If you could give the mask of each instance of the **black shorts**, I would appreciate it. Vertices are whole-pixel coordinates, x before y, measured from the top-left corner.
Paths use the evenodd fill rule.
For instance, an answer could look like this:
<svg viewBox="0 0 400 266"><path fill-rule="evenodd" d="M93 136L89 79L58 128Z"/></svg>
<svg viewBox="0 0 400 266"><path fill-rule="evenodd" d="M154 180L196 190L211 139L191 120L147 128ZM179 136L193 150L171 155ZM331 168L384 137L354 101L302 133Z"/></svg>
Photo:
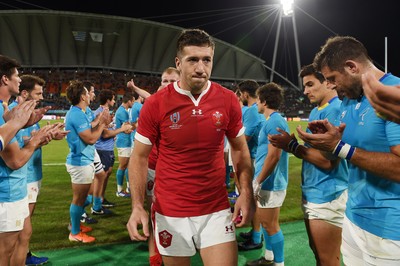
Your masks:
<svg viewBox="0 0 400 266"><path fill-rule="evenodd" d="M104 150L97 150L98 153L101 161L104 167L104 170L107 171L108 169L113 167L115 160L115 156L114 151Z"/></svg>

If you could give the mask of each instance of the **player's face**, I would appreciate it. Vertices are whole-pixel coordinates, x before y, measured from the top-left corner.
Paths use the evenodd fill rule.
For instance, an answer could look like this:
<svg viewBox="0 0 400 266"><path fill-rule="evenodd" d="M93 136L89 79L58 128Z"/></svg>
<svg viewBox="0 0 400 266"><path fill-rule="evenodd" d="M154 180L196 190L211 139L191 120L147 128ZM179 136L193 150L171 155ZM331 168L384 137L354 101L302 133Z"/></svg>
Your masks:
<svg viewBox="0 0 400 266"><path fill-rule="evenodd" d="M93 102L94 100L96 95L95 94L95 90L93 86L91 86L90 89L89 93L90 97L90 101Z"/></svg>
<svg viewBox="0 0 400 266"><path fill-rule="evenodd" d="M135 100L135 98L133 98L127 102L128 108L132 108L133 104Z"/></svg>
<svg viewBox="0 0 400 266"><path fill-rule="evenodd" d="M248 96L248 92L242 92L244 93L240 93L240 100L244 105L248 105L248 99L247 101Z"/></svg>
<svg viewBox="0 0 400 266"><path fill-rule="evenodd" d="M212 47L202 46L185 46L179 57L176 57L176 68L181 72L180 79L180 87L185 90L188 90L195 93L199 93L206 88L207 82L210 78L211 73L213 64L213 59L214 51Z"/></svg>
<svg viewBox="0 0 400 266"><path fill-rule="evenodd" d="M15 68L14 68L15 70L11 77L9 78L4 75L2 78L6 80L7 82L9 94L12 96L15 96L19 94L19 88L21 81L18 70Z"/></svg>
<svg viewBox="0 0 400 266"><path fill-rule="evenodd" d="M346 69L342 72L332 70L325 66L321 69L321 73L323 74L330 85L335 86L335 90L336 90L340 99L344 97L351 99L357 99L361 95L362 89L362 85L361 76L357 74L352 74L348 72L348 69Z"/></svg>
<svg viewBox="0 0 400 266"><path fill-rule="evenodd" d="M304 94L309 98L310 102L319 105L323 100L325 96L329 91L327 87L327 83L325 80L322 84L314 75L308 75L303 77Z"/></svg>
<svg viewBox="0 0 400 266"><path fill-rule="evenodd" d="M109 107L113 107L115 103L115 95L114 97L113 95L112 100L109 101L108 104Z"/></svg>
<svg viewBox="0 0 400 266"><path fill-rule="evenodd" d="M179 75L177 73L173 72L171 73L164 73L161 77L161 87L164 87L171 83L175 82L175 81L179 80Z"/></svg>
<svg viewBox="0 0 400 266"><path fill-rule="evenodd" d="M85 89L83 95L82 93L83 100L87 105L88 107L90 104L90 95L89 91L85 88L83 89Z"/></svg>
<svg viewBox="0 0 400 266"><path fill-rule="evenodd" d="M261 102L258 96L257 98L257 102L256 100L258 111L258 113L263 114L265 109L265 105L262 103Z"/></svg>
<svg viewBox="0 0 400 266"><path fill-rule="evenodd" d="M27 100L31 100L32 99L38 102L41 102L39 101L43 100L43 87L37 84L35 84L34 88L30 93L27 99Z"/></svg>

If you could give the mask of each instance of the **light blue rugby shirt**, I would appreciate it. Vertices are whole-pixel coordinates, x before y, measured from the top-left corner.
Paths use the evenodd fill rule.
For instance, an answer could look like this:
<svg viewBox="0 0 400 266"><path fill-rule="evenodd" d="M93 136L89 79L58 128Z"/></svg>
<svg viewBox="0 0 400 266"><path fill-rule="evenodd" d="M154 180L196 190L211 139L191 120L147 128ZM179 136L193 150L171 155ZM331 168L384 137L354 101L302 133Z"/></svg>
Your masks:
<svg viewBox="0 0 400 266"><path fill-rule="evenodd" d="M27 164L17 170L13 170L9 168L0 156L0 202L13 202L21 200L27 196ZM0 103L0 126L6 123L3 118L4 111L4 107ZM19 146L23 148L23 142L21 138L19 140L15 137L8 143L10 144L18 141Z"/></svg>
<svg viewBox="0 0 400 266"><path fill-rule="evenodd" d="M130 134L127 134L123 132L117 134L115 143L117 148L130 148L132 144L132 140ZM117 129L121 127L124 122L129 122L129 113L122 105L117 109L115 117L116 127Z"/></svg>
<svg viewBox="0 0 400 266"><path fill-rule="evenodd" d="M94 159L94 155L95 149L94 145L87 144L79 137L79 133L91 128L91 122L93 118L87 110L86 113L80 108L76 106L72 106L66 115L65 122L65 130L70 131L66 137L67 141L70 151L67 157L66 163L70 165L79 166L84 166L93 163Z"/></svg>
<svg viewBox="0 0 400 266"><path fill-rule="evenodd" d="M251 138L248 142L248 146L252 160L253 159L257 158L256 157L258 141L258 136L262 125L261 124L263 120L265 120L264 116L263 115L258 113L258 108L256 103L255 103L251 106L250 106L246 109L247 108L242 109L242 116L243 124L245 128L245 135L247 136L251 136Z"/></svg>
<svg viewBox="0 0 400 266"><path fill-rule="evenodd" d="M30 158L27 163L27 183L30 183L34 182L39 181L41 180L43 176L42 171L42 148L41 147L37 149L36 149ZM36 131L40 130L39 122L34 125L30 126L30 127L19 130L16 136L17 138L22 140L25 138L30 138L31 136L33 131ZM15 101L8 106L10 110L15 107L18 103Z"/></svg>
<svg viewBox="0 0 400 266"><path fill-rule="evenodd" d="M262 127L259 133L258 139L258 143L256 159L255 164L255 172L254 179L258 176L261 171L268 153L268 146L269 142L268 137L269 134L279 134L277 127L289 132L287 121L277 112L275 112L270 115L268 119L262 122ZM282 150L281 156L277 165L274 170L271 174L262 184L262 190L275 191L286 190L288 185L288 153Z"/></svg>
<svg viewBox="0 0 400 266"><path fill-rule="evenodd" d="M136 123L139 117L140 112L143 106L144 105L138 102L135 102L130 110L129 115L129 122L134 123L134 122ZM136 130L136 129L131 133L131 137L132 141L134 141Z"/></svg>
<svg viewBox="0 0 400 266"><path fill-rule="evenodd" d="M349 162L349 196L346 209L346 216L355 224L364 230L383 238L400 241L400 183L393 182L370 173L355 166ZM390 152L390 147L400 145L400 125L395 123L384 120L376 115L377 114L364 95L360 102L345 98L342 103L341 110L341 122L346 123L346 128L344 132L342 140L350 145L374 152ZM394 76L390 74L387 74L379 80L384 84L389 85L393 85L400 84L400 78Z"/></svg>
<svg viewBox="0 0 400 266"><path fill-rule="evenodd" d="M95 148L98 150L109 151L113 151L114 149L114 144L115 142L114 137L107 138L103 138L101 135L100 138L96 141ZM102 112L104 108L101 105L94 113L94 117L96 117ZM107 129L112 130L114 129L114 127L110 127Z"/></svg>
<svg viewBox="0 0 400 266"><path fill-rule="evenodd" d="M318 204L329 202L339 197L348 186L348 169L346 160L342 159L337 167L331 170L324 170L305 160L302 161L302 195L304 200ZM341 102L338 97L334 97L326 104L320 107L315 107L311 112L309 116L309 121L328 119L328 121L337 126L339 125L340 108ZM307 132L311 133L308 129Z"/></svg>

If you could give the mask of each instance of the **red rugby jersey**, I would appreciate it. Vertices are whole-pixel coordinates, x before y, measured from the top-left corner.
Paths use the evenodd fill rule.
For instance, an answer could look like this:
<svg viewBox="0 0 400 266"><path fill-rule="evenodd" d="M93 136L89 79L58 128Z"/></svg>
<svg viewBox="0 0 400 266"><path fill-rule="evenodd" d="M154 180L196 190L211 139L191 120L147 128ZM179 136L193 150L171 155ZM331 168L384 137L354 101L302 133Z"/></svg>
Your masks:
<svg viewBox="0 0 400 266"><path fill-rule="evenodd" d="M201 93L196 100L190 92L180 89L177 82L170 85L148 98L140 113L140 121L135 138L144 143L153 144L159 141L156 171L156 179L154 209L165 216L180 217L187 217L203 215L226 209L229 205L225 183L224 142L224 134L229 138L233 138L243 134L241 111L236 95L231 91L218 84L208 81L208 88Z"/></svg>

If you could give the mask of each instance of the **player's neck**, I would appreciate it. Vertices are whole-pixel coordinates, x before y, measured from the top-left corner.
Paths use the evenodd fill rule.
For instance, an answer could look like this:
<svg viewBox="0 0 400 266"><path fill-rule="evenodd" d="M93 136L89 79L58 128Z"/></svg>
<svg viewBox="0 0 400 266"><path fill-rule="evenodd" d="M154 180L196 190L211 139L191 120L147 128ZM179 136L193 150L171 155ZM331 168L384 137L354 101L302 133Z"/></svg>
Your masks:
<svg viewBox="0 0 400 266"><path fill-rule="evenodd" d="M318 104L318 107L324 106L326 104L330 101L335 97L337 97L337 93L336 90L331 90L333 91L329 91L325 96L322 101Z"/></svg>
<svg viewBox="0 0 400 266"><path fill-rule="evenodd" d="M269 118L271 115L272 114L278 110L274 109L267 108L264 110L264 114L265 118Z"/></svg>
<svg viewBox="0 0 400 266"><path fill-rule="evenodd" d="M249 108L251 106L255 103L256 103L257 99L255 98L254 98L249 97L247 101L248 103Z"/></svg>

